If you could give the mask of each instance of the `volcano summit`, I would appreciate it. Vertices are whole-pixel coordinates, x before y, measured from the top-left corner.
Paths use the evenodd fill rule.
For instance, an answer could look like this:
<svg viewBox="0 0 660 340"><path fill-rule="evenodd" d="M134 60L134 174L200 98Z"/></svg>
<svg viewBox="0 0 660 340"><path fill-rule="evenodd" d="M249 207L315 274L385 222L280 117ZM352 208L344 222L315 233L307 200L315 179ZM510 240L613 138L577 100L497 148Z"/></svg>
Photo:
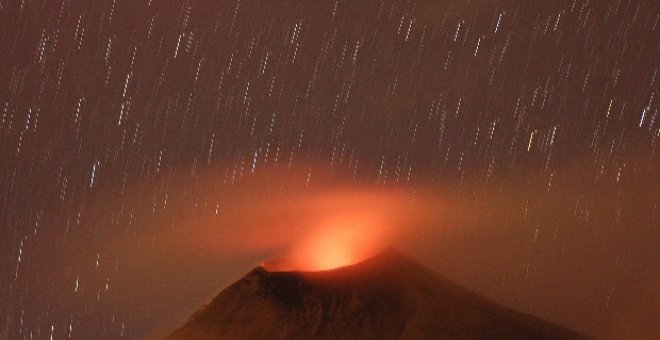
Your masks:
<svg viewBox="0 0 660 340"><path fill-rule="evenodd" d="M312 272L277 272L258 267L224 290L180 328L173 332L167 339L405 339L583 339L582 335L560 326L520 312L503 307L448 280L392 249L389 249L361 263L326 271Z"/></svg>

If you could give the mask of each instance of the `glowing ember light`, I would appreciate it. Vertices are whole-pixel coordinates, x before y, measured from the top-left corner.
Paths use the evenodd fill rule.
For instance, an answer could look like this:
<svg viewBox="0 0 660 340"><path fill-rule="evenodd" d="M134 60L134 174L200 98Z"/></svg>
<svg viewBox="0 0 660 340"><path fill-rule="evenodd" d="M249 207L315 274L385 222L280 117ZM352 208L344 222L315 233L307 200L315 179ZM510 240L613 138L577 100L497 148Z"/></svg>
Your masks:
<svg viewBox="0 0 660 340"><path fill-rule="evenodd" d="M382 222L372 214L366 213L347 215L329 220L316 229L297 247L288 255L286 260L276 260L264 264L264 268L270 271L316 271L329 270L358 263L374 255L384 246L386 233Z"/></svg>
<svg viewBox="0 0 660 340"><path fill-rule="evenodd" d="M261 264L265 270L272 271L322 271L355 264L371 257L390 245L405 248L405 243L410 242L426 228L438 225L439 217L446 221L445 210L447 203L422 191L398 191L381 188L376 189L360 186L337 188L332 181L307 187L280 193L275 198L262 192L277 192L280 188L271 188L270 177L265 169L263 174L258 174L244 185L221 195L203 218L195 216L188 221L177 219L177 224L194 225L185 229L180 228L168 229L171 233L166 236L179 244L183 238L187 248L217 258L240 256L247 258L260 254L271 258L285 258ZM309 172L306 168L297 178L304 180Z"/></svg>
<svg viewBox="0 0 660 340"><path fill-rule="evenodd" d="M339 227L333 230L330 230L315 237L311 240L304 250L302 260L306 259L309 263L310 269L319 270L327 270L356 263L357 251L360 245L361 238L359 234L359 226L348 226L346 227Z"/></svg>

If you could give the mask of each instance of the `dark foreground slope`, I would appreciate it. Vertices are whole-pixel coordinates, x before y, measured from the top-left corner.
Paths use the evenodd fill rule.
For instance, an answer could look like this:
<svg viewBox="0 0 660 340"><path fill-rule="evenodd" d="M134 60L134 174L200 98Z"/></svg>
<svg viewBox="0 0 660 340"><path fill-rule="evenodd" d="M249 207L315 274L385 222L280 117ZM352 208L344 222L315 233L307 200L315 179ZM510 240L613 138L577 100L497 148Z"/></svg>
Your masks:
<svg viewBox="0 0 660 340"><path fill-rule="evenodd" d="M269 272L259 267L223 291L204 308L198 312L183 326L170 335L169 339L305 339L309 338L332 339L466 339L580 339L582 336L558 325L500 306L445 279L393 250L388 250L373 258L355 265L324 272Z"/></svg>

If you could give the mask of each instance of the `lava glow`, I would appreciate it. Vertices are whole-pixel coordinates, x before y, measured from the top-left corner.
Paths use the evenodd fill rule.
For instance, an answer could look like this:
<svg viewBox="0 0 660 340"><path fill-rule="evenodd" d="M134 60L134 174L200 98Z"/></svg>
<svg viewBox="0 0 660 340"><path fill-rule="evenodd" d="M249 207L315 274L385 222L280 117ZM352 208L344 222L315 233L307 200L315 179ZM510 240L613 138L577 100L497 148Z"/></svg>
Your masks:
<svg viewBox="0 0 660 340"><path fill-rule="evenodd" d="M330 219L318 228L313 229L312 233L288 255L288 263L291 267L287 270L315 271L328 270L354 264L374 255L384 244L387 237L386 221L379 218L374 214L360 213Z"/></svg>
<svg viewBox="0 0 660 340"><path fill-rule="evenodd" d="M312 225L298 243L293 245L286 255L286 259L267 262L263 266L269 271L322 271L350 265L360 262L374 255L385 246L392 231L392 205L388 204L382 205L375 204L374 196L366 200L360 200L360 204L349 205L336 210L328 211L317 221L316 225ZM346 201L345 195L341 200Z"/></svg>
<svg viewBox="0 0 660 340"><path fill-rule="evenodd" d="M187 241L186 248L215 256L238 256L246 258L258 253L267 259L284 258L265 263L264 268L270 271L321 271L349 265L368 259L387 246L400 245L402 240L420 233L428 226L436 226L447 217L445 213L448 203L421 190L395 190L358 185L337 187L332 180L318 180L314 187L303 186L284 192L272 187L268 178L258 177L244 183L234 191L214 190L208 185L210 193L220 192L221 214L202 217L196 215L183 223L187 225L185 236L179 231L184 228L170 229L172 242ZM277 195L265 194L277 191Z"/></svg>
<svg viewBox="0 0 660 340"><path fill-rule="evenodd" d="M307 256L309 261L308 266L313 270L327 270L352 264L356 262L356 258L354 240L354 236L350 231L344 230L340 230L333 234L322 235L310 248Z"/></svg>

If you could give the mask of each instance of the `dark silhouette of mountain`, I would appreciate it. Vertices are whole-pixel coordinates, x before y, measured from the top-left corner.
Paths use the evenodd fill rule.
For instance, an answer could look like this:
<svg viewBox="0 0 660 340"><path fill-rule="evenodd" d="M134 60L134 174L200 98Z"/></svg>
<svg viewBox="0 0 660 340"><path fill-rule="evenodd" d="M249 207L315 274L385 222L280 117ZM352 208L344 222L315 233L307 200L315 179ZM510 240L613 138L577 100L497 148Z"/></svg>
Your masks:
<svg viewBox="0 0 660 340"><path fill-rule="evenodd" d="M421 339L581 339L585 337L566 328L499 305L464 288L442 277L394 250L389 249L370 259L354 265L322 272L270 272L261 267L255 269L223 291L184 325L170 335L169 339Z"/></svg>

